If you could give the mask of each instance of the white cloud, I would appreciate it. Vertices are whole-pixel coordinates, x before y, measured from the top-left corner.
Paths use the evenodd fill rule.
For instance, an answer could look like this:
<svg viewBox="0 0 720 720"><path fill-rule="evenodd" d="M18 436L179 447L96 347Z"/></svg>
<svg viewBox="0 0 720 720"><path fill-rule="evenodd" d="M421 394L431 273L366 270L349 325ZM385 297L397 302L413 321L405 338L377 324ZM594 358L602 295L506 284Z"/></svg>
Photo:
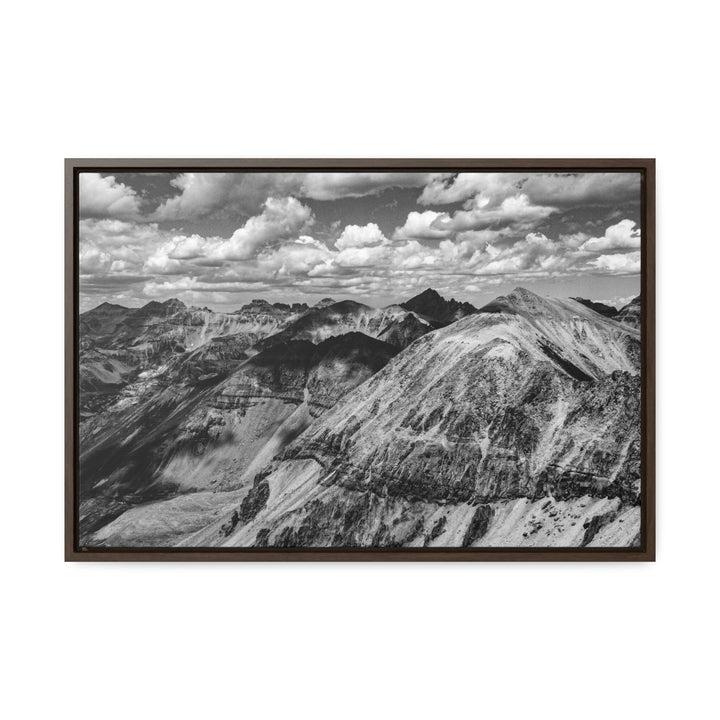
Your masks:
<svg viewBox="0 0 720 720"><path fill-rule="evenodd" d="M307 275L314 269L329 261L333 256L332 252L322 243L306 236L292 243L287 243L259 255L257 259L257 267L267 278L276 277L290 277Z"/></svg>
<svg viewBox="0 0 720 720"><path fill-rule="evenodd" d="M641 269L641 255L640 251L623 254L601 255L588 263L593 267L599 271L612 275L633 274L639 273Z"/></svg>
<svg viewBox="0 0 720 720"><path fill-rule="evenodd" d="M373 247L349 247L340 251L334 258L334 262L337 266L345 268L356 267L373 267L384 263L389 256L389 249L385 246L375 246Z"/></svg>
<svg viewBox="0 0 720 720"><path fill-rule="evenodd" d="M450 230L444 227L444 223L449 222L449 217L447 213L441 213L429 210L421 213L413 211L409 213L403 226L396 228L393 237L398 240L409 239L440 239L447 238L450 234Z"/></svg>
<svg viewBox="0 0 720 720"><path fill-rule="evenodd" d="M335 200L348 197L358 197L375 194L390 188L421 188L433 175L424 173L269 173L182 173L171 182L181 193L163 202L152 215L153 220L177 220L201 218L217 212L227 213L256 213L267 197L293 195L297 197L318 200Z"/></svg>
<svg viewBox="0 0 720 720"><path fill-rule="evenodd" d="M457 211L445 225L449 229L456 231L486 228L493 226L508 226L514 224L522 224L532 227L558 210L554 207L534 205L526 194L522 193L504 198L499 205L494 205L492 200L486 195L476 195L467 205L466 209Z"/></svg>
<svg viewBox="0 0 720 720"><path fill-rule="evenodd" d="M640 202L640 173L481 173L466 172L452 177L438 176L431 179L419 197L419 202L426 205L455 203L481 195L498 205L504 199L522 192L527 195L531 203L540 205L565 206L597 203Z"/></svg>
<svg viewBox="0 0 720 720"><path fill-rule="evenodd" d="M465 208L450 214L428 210L421 213L413 211L409 213L403 226L396 228L393 239L406 239L413 238L423 240L447 238L456 233L498 227L508 230L513 226L527 230L532 228L555 212L557 208L533 205L526 194L519 194L504 198L499 204L495 204L494 200L486 195L476 195L465 204Z"/></svg>
<svg viewBox="0 0 720 720"><path fill-rule="evenodd" d="M522 189L513 185L511 193L503 197L501 182L494 180L464 200L463 208L446 213L430 210L410 212L389 240L378 224L332 226L330 241L327 237L331 214L325 214L320 240L310 235L315 219L310 207L294 196L263 196L261 207L228 238L196 233L183 234L162 224L115 218L86 218L80 221L81 286L98 295L117 297L136 288L140 298L179 296L188 303L232 303L234 294L248 292L307 292L407 296L430 285L449 294L464 288L479 288L500 282L564 276L637 274L640 268L640 232L631 220L613 221L600 237L591 237L597 230L560 234L532 231L555 210L554 206L538 204ZM336 186L337 192L351 192L348 182ZM355 189L369 188L367 177ZM313 193L329 192L332 182L323 191L314 186ZM202 192L190 193L199 203Z"/></svg>
<svg viewBox="0 0 720 720"><path fill-rule="evenodd" d="M358 248L376 245L387 241L377 224L372 223L363 226L353 225L346 226L340 236L335 243L335 247L341 250L352 248Z"/></svg>
<svg viewBox="0 0 720 720"><path fill-rule="evenodd" d="M195 234L189 237L181 236L174 238L174 244L169 253L169 257L180 260L195 259L203 256L208 243L208 241L200 235Z"/></svg>
<svg viewBox="0 0 720 720"><path fill-rule="evenodd" d="M635 227L636 223L628 219L624 219L618 223L607 228L603 237L599 238L589 238L581 245L581 249L591 252L606 252L624 250L631 250L640 248L641 242L641 234L640 229Z"/></svg>
<svg viewBox="0 0 720 720"><path fill-rule="evenodd" d="M114 258L108 253L104 252L93 245L86 245L80 249L79 260L79 268L81 274L88 274L104 272L110 269Z"/></svg>
<svg viewBox="0 0 720 720"><path fill-rule="evenodd" d="M252 217L240 228L235 231L229 240L221 242L209 249L208 257L225 260L245 260L254 256L260 248L276 245L282 241L296 237L305 232L314 222L312 211L292 196L283 198L269 198L265 201L262 213Z"/></svg>
<svg viewBox="0 0 720 720"><path fill-rule="evenodd" d="M98 173L82 172L79 175L79 204L80 216L85 217L135 218L140 216L140 200L136 192L129 186L116 181L115 176L102 176Z"/></svg>
<svg viewBox="0 0 720 720"><path fill-rule="evenodd" d="M270 195L287 195L287 189L295 187L291 176L281 174L195 173L182 173L172 180L171 184L181 193L162 202L152 215L152 219L172 221L201 218L218 211L227 214L244 214L256 212Z"/></svg>

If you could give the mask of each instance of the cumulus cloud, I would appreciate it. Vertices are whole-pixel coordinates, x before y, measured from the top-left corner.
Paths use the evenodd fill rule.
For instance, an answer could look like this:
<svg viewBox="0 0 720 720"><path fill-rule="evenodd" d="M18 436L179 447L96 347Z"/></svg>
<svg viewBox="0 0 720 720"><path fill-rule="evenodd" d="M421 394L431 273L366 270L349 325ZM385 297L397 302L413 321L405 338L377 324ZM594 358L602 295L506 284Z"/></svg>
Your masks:
<svg viewBox="0 0 720 720"><path fill-rule="evenodd" d="M104 252L93 245L86 245L80 249L79 262L80 273L84 274L88 274L104 272L110 269L114 258L108 253Z"/></svg>
<svg viewBox="0 0 720 720"><path fill-rule="evenodd" d="M269 198L265 201L262 213L252 217L240 228L235 231L229 240L217 244L209 253L210 257L226 260L245 260L253 257L260 248L279 244L280 241L291 238L305 232L314 222L312 211L292 196L283 198Z"/></svg>
<svg viewBox="0 0 720 720"><path fill-rule="evenodd" d="M140 199L135 190L127 185L116 181L115 176L103 176L98 173L82 172L79 175L79 208L81 217L118 218L135 218L140 216Z"/></svg>
<svg viewBox="0 0 720 720"><path fill-rule="evenodd" d="M522 193L504 198L498 205L494 204L492 199L484 195L477 195L466 205L466 209L458 211L443 225L448 229L456 231L486 228L494 226L506 226L516 224L525 225L532 228L558 210L550 206L534 205L526 194Z"/></svg>
<svg viewBox="0 0 720 720"><path fill-rule="evenodd" d="M447 238L450 234L451 230L445 226L450 221L449 214L429 210L422 212L410 211L403 226L396 228L393 237L398 240L409 239L440 239Z"/></svg>
<svg viewBox="0 0 720 720"><path fill-rule="evenodd" d="M486 173L468 172L448 176L439 175L431 178L417 201L425 205L439 205L460 202L480 195L493 204L499 204L506 198L522 192L535 204L563 207L585 204L609 204L625 202L640 202L640 174L635 172L625 173Z"/></svg>
<svg viewBox="0 0 720 720"><path fill-rule="evenodd" d="M363 226L353 225L346 226L340 236L335 242L335 247L341 250L351 248L359 248L376 245L386 242L387 240L377 224L372 223Z"/></svg>
<svg viewBox="0 0 720 720"><path fill-rule="evenodd" d="M180 174L170 182L180 193L162 202L152 215L152 219L160 221L173 221L202 218L220 211L224 214L251 214L257 211L270 195L287 195L295 186L292 176L286 174L214 173L189 172Z"/></svg>
<svg viewBox="0 0 720 720"><path fill-rule="evenodd" d="M203 237L197 234L189 236L180 235L172 236L157 246L145 263L145 270L152 273L179 274L185 271L184 261L191 261L199 267L222 266L229 262L250 260L256 257L262 250L278 246L288 240L297 240L301 246L316 242L313 238L301 235L313 224L314 218L310 209L292 197L266 199L261 213L250 218L227 239L219 237Z"/></svg>
<svg viewBox="0 0 720 720"><path fill-rule="evenodd" d="M640 229L635 227L636 223L628 219L624 219L618 223L607 228L603 237L599 238L588 238L581 246L582 249L592 252L599 252L603 253L607 252L625 250L632 250L640 248L641 242L641 234Z"/></svg>
<svg viewBox="0 0 720 720"><path fill-rule="evenodd" d="M274 205L270 200L265 210L233 234L235 240L196 235L172 235L156 227L150 234L145 225L99 221L85 221L85 234L81 234L81 287L106 289L115 283L118 287L144 279L143 297L179 295L189 302L228 302L234 293L292 287L299 290L328 293L339 288L350 294L410 292L421 279L438 287L463 288L495 283L500 278L519 280L587 275L629 276L640 272L640 251L627 249L636 239L637 231L628 219L607 228L602 238L591 238L581 233L552 237L540 232L529 232L519 237L494 229L465 231L443 239L386 238L376 224L346 226L331 246L306 234L295 234L308 218L297 201ZM116 237L125 237L127 244L116 244Z"/></svg>
<svg viewBox="0 0 720 720"><path fill-rule="evenodd" d="M497 204L491 197L484 195L477 195L465 203L464 209L449 213L429 210L422 212L410 211L403 226L395 228L394 239L443 239L457 233L496 227L503 228L531 229L557 211L555 207L533 205L526 194L521 194L506 197Z"/></svg>
<svg viewBox="0 0 720 720"><path fill-rule="evenodd" d="M612 275L638 274L641 269L641 253L637 251L625 254L614 254L610 255L604 254L590 261L590 265L597 270Z"/></svg>
<svg viewBox="0 0 720 720"><path fill-rule="evenodd" d="M163 202L152 218L138 214L140 199L133 189L116 178L90 177L85 196L88 215L80 220L80 269L82 291L117 298L137 293L140 298L179 296L188 303L231 303L237 293L278 291L405 296L431 285L441 292L474 291L500 282L544 278L636 275L640 269L640 228L624 214L604 206L592 214L567 210L574 202L588 202L603 195L631 196L627 179L594 175L463 173L458 174L380 173L252 173L238 174L185 173L174 178L179 195ZM393 203L364 201L334 206L316 202L378 194L389 187L423 187L421 201L447 207L411 209L410 193L398 193ZM360 210L378 221L365 224L345 224L336 217L357 218ZM231 234L227 230L233 213L242 213ZM398 207L394 213L376 211Z"/></svg>

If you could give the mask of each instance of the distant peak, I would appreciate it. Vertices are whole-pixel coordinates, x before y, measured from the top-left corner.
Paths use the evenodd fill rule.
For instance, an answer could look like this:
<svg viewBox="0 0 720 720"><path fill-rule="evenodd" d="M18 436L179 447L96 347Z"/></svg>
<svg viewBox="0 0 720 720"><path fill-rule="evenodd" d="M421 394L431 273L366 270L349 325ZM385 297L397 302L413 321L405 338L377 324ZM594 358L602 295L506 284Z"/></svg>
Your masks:
<svg viewBox="0 0 720 720"><path fill-rule="evenodd" d="M327 297L321 300L312 307L319 308L323 308L336 303L334 299Z"/></svg>
<svg viewBox="0 0 720 720"><path fill-rule="evenodd" d="M141 315L156 314L168 314L187 309L186 308L185 304L177 298L172 298L163 302L152 300L138 310Z"/></svg>
<svg viewBox="0 0 720 720"><path fill-rule="evenodd" d="M617 308L608 304L594 301L580 297L571 297L570 299L581 304L606 317L614 317L618 312Z"/></svg>
<svg viewBox="0 0 720 720"><path fill-rule="evenodd" d="M541 296L534 293L521 286L518 286L510 293L508 297L515 297L523 299L534 299L536 298L541 299Z"/></svg>
<svg viewBox="0 0 720 720"><path fill-rule="evenodd" d="M523 287L516 287L512 292L507 295L498 297L480 308L480 312L487 313L495 313L499 312L512 313L516 313L520 311L530 311L540 309L545 306L547 301L540 296L530 291Z"/></svg>
<svg viewBox="0 0 720 720"><path fill-rule="evenodd" d="M96 310L106 310L113 309L128 310L129 308L118 304L112 303L106 301L102 303L94 308Z"/></svg>
<svg viewBox="0 0 720 720"><path fill-rule="evenodd" d="M250 302L242 306L237 312L239 313L257 310L268 310L274 307L267 301L263 299L256 299L251 300Z"/></svg>
<svg viewBox="0 0 720 720"><path fill-rule="evenodd" d="M400 305L403 309L411 311L430 318L441 324L448 324L466 315L475 313L477 309L469 303L456 301L453 297L449 301L443 297L435 290L428 287L426 290Z"/></svg>
<svg viewBox="0 0 720 720"><path fill-rule="evenodd" d="M172 298L163 302L161 306L168 308L174 308L185 309L186 305L180 300L176 298Z"/></svg>
<svg viewBox="0 0 720 720"><path fill-rule="evenodd" d="M443 298L437 291L432 288L428 288L415 297L424 297Z"/></svg>

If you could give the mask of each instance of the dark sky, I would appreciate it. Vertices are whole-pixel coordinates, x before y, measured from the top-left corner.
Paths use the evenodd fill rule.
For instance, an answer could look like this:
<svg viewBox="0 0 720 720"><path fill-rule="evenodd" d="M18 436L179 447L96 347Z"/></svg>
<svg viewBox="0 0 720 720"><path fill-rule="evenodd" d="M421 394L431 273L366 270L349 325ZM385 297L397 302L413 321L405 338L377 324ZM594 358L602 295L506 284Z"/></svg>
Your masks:
<svg viewBox="0 0 720 720"><path fill-rule="evenodd" d="M636 173L139 173L80 174L80 278L81 312L105 301L138 307L152 299L179 298L189 304L230 311L258 296L273 301L314 303L322 297L351 298L377 307L400 302L430 286L447 296L479 305L520 285L544 295L587 297L619 305L640 292L640 176Z"/></svg>

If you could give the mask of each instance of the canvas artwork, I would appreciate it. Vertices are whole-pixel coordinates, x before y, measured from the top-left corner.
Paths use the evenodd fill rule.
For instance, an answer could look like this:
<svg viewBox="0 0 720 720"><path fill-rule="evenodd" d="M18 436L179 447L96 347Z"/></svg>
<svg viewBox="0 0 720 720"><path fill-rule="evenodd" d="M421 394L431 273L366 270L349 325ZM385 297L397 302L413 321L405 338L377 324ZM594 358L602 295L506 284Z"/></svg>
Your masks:
<svg viewBox="0 0 720 720"><path fill-rule="evenodd" d="M77 174L77 439L76 544L84 550L121 548L186 549L469 549L640 548L643 541L642 394L643 187L641 171L528 170L338 171L149 169L80 170Z"/></svg>

